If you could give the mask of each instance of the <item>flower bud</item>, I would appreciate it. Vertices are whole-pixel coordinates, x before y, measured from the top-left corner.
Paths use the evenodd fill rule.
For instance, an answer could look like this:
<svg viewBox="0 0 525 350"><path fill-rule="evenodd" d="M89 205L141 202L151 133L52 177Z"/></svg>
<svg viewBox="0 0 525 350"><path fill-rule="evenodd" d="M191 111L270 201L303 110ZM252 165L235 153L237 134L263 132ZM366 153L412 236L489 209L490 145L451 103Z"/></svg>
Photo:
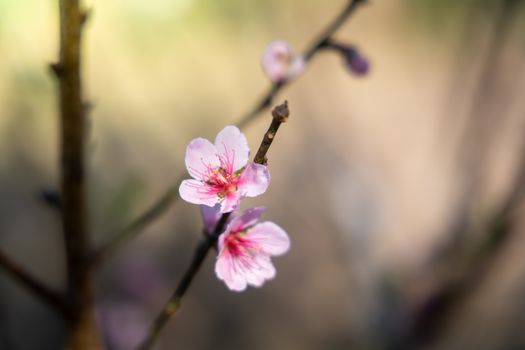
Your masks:
<svg viewBox="0 0 525 350"><path fill-rule="evenodd" d="M272 82L282 82L293 79L302 73L305 67L305 61L303 57L294 55L291 47L287 41L281 40L276 40L269 44L263 54L261 61L262 67L265 73Z"/></svg>
<svg viewBox="0 0 525 350"><path fill-rule="evenodd" d="M363 56L359 52L357 49L351 46L348 46L341 49L345 63L348 69L356 75L361 76L365 75L369 72L370 65L369 61Z"/></svg>

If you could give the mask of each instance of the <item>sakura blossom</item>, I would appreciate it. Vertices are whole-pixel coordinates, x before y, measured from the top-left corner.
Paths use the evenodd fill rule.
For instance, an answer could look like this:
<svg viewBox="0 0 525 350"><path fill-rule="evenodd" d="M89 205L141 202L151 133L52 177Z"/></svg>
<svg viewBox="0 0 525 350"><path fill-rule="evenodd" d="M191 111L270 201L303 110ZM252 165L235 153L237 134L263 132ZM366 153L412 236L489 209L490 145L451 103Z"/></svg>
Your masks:
<svg viewBox="0 0 525 350"><path fill-rule="evenodd" d="M262 57L261 62L264 71L271 81L276 82L281 82L295 78L303 72L306 63L303 57L294 55L290 44L284 40L276 40L269 44L265 50Z"/></svg>
<svg viewBox="0 0 525 350"><path fill-rule="evenodd" d="M257 222L264 211L265 207L255 207L247 210L241 215L234 218L227 227L224 233L219 236L218 243L218 254L215 267L216 276L225 283L230 290L239 292L245 290L248 286L261 287L265 281L273 279L277 273L270 257L284 254L289 250L290 244L289 238L284 230L273 222Z"/></svg>
<svg viewBox="0 0 525 350"><path fill-rule="evenodd" d="M179 187L179 191L181 198L190 203L212 207L220 203L220 213L230 212L238 207L239 202L242 197L255 197L265 192L270 182L270 175L266 166L249 161L250 150L246 138L236 126L227 126L218 133L214 144L203 138L197 138L191 141L186 150L185 165L192 179L184 180Z"/></svg>

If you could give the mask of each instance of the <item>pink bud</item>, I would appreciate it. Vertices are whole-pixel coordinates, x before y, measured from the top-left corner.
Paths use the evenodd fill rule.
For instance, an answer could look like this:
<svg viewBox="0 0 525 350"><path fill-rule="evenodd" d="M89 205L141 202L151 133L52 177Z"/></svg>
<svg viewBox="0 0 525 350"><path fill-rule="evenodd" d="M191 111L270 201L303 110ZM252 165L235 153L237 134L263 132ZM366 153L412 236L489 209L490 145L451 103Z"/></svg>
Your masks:
<svg viewBox="0 0 525 350"><path fill-rule="evenodd" d="M281 82L295 78L302 73L305 67L305 61L303 57L294 55L291 47L287 41L281 40L277 40L270 43L265 50L261 60L262 67L265 73L272 82Z"/></svg>

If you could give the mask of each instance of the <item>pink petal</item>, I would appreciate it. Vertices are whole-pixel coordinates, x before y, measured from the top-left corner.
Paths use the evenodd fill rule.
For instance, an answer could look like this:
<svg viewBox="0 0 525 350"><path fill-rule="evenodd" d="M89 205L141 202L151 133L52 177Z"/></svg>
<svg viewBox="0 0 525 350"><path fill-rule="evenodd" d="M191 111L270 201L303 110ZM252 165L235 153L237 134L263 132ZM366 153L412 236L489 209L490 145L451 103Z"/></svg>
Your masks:
<svg viewBox="0 0 525 350"><path fill-rule="evenodd" d="M213 206L218 203L219 199L216 194L210 192L208 186L200 181L196 180L184 180L181 184L179 188L179 193L182 199L190 203L211 206Z"/></svg>
<svg viewBox="0 0 525 350"><path fill-rule="evenodd" d="M254 226L253 228L249 229L245 237L251 241L257 243L266 254L273 255L281 255L287 252L290 247L290 242L289 238L284 230L273 222L264 222Z"/></svg>
<svg viewBox="0 0 525 350"><path fill-rule="evenodd" d="M250 152L247 140L243 133L235 126L225 126L218 134L215 140L215 146L220 155L226 159L233 167L232 172L236 171L244 167L248 161Z"/></svg>
<svg viewBox="0 0 525 350"><path fill-rule="evenodd" d="M264 255L258 255L253 258L251 262L251 268L243 270L242 274L248 284L255 287L259 287L263 285L265 281L273 279L276 275L276 271L269 257ZM242 261L238 261L236 266L238 266L237 269L241 269L245 267L242 263Z"/></svg>
<svg viewBox="0 0 525 350"><path fill-rule="evenodd" d="M203 220L204 225L208 233L212 233L214 230L216 225L220 219L221 215L222 215L220 211L220 204L216 204L216 205L212 207L204 205L201 205L201 212Z"/></svg>
<svg viewBox="0 0 525 350"><path fill-rule="evenodd" d="M246 167L240 178L238 185L238 189L241 193L242 196L250 197L254 197L259 195L265 192L269 185L270 181L270 176L269 171L267 167L263 165L251 162Z"/></svg>
<svg viewBox="0 0 525 350"><path fill-rule="evenodd" d="M215 268L216 275L219 279L224 281L227 286L230 290L237 291L239 292L245 290L247 286L247 282L242 275L238 273L235 269L235 265L234 258L225 250L221 250L216 261Z"/></svg>
<svg viewBox="0 0 525 350"><path fill-rule="evenodd" d="M238 206L240 201L240 194L237 190L233 192L229 192L223 200L222 200L220 208L220 212L223 213L227 213L237 209Z"/></svg>
<svg viewBox="0 0 525 350"><path fill-rule="evenodd" d="M234 218L231 222L227 230L235 232L241 231L250 226L253 226L258 220L262 214L266 211L266 207L256 207L245 210L241 215Z"/></svg>
<svg viewBox="0 0 525 350"><path fill-rule="evenodd" d="M185 162L189 174L195 179L204 180L209 168L215 168L219 166L220 162L218 156L217 157L218 152L214 145L208 140L201 138L196 138L190 142L186 149Z"/></svg>
<svg viewBox="0 0 525 350"><path fill-rule="evenodd" d="M276 271L269 257L265 255L245 256L234 257L226 251L222 251L219 256L216 263L216 273L219 279L223 280L229 288L234 291L242 291L246 289L247 284L255 287L259 287L263 285L265 281L275 278Z"/></svg>

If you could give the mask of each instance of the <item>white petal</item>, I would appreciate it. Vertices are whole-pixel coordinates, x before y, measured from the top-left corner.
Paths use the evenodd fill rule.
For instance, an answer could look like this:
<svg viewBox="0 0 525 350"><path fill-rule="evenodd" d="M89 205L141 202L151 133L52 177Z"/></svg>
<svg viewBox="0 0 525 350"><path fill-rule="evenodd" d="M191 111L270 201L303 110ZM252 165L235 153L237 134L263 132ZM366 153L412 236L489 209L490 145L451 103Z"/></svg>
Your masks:
<svg viewBox="0 0 525 350"><path fill-rule="evenodd" d="M208 189L207 185L197 180L190 179L192 180L184 180L181 184L179 188L179 193L182 199L190 203L211 206L213 206L218 203L219 199L216 194L210 193Z"/></svg>
<svg viewBox="0 0 525 350"><path fill-rule="evenodd" d="M264 222L256 225L247 232L246 238L258 244L266 254L273 255L281 255L287 252L290 247L290 241L288 236L284 230L273 222Z"/></svg>
<svg viewBox="0 0 525 350"><path fill-rule="evenodd" d="M244 211L241 215L234 218L231 222L228 229L231 231L240 231L247 227L254 225L258 220L262 214L266 211L266 207L260 206L262 207L258 207L250 208Z"/></svg>
<svg viewBox="0 0 525 350"><path fill-rule="evenodd" d="M263 285L265 281L273 279L276 275L276 271L269 257L264 255L259 255L253 259L253 266L249 273L245 273L245 277L249 285L256 287L259 287Z"/></svg>
<svg viewBox="0 0 525 350"><path fill-rule="evenodd" d="M227 213L233 211L238 207L240 200L240 195L238 191L234 191L236 192L231 192L227 194L225 198L222 200L220 209L221 213Z"/></svg>
<svg viewBox="0 0 525 350"><path fill-rule="evenodd" d="M217 150L211 142L202 138L196 138L190 142L186 149L185 162L189 174L194 178L200 180L206 180L205 177L209 168L217 168L220 164Z"/></svg>
<svg viewBox="0 0 525 350"><path fill-rule="evenodd" d="M249 197L255 197L264 193L268 187L270 183L270 175L267 167L263 165L250 162L246 167L241 176L240 180L238 184L238 189L241 193L242 196Z"/></svg>
<svg viewBox="0 0 525 350"><path fill-rule="evenodd" d="M221 251L218 256L216 261L215 270L216 274L219 279L224 281L228 288L231 290L240 292L246 289L247 283L243 276L238 273L235 269L235 265L234 258L226 251Z"/></svg>
<svg viewBox="0 0 525 350"><path fill-rule="evenodd" d="M250 152L247 140L243 133L235 126L227 126L220 131L215 140L215 147L221 156L232 165L232 170L236 171L245 166L248 161Z"/></svg>

